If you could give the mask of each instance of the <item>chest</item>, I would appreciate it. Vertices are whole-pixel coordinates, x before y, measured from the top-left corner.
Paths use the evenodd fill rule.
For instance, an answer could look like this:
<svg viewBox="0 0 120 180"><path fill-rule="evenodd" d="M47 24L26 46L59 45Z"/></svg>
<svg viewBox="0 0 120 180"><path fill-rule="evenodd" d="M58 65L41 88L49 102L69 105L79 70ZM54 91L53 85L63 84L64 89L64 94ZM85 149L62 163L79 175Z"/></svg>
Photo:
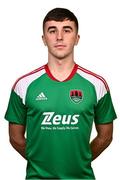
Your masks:
<svg viewBox="0 0 120 180"><path fill-rule="evenodd" d="M80 79L72 79L71 81L67 82L58 82L50 81L49 79L40 81L31 85L27 92L26 99L26 107L27 105L29 111L44 112L55 112L61 114L70 114L77 113L90 112L94 111L94 107L96 103L96 96L95 91L93 86L79 78Z"/></svg>

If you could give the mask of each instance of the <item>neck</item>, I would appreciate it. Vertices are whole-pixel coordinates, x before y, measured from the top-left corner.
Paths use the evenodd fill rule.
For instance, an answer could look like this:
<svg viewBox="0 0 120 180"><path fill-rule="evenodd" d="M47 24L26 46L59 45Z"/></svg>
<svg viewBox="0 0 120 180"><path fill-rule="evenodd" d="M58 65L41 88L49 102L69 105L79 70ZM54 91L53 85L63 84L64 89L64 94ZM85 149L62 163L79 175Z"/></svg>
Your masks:
<svg viewBox="0 0 120 180"><path fill-rule="evenodd" d="M73 59L69 60L71 59L68 60L68 59L57 60L59 59L55 60L54 58L52 59L50 61L50 58L48 62L48 66L50 70L50 71L54 77L60 81L62 81L66 79L70 74L72 71L75 64L74 60Z"/></svg>
<svg viewBox="0 0 120 180"><path fill-rule="evenodd" d="M48 65L50 70L53 71L62 72L68 70L70 70L74 67L75 63L73 59L74 58L68 59L70 58L62 59L49 58L48 61Z"/></svg>

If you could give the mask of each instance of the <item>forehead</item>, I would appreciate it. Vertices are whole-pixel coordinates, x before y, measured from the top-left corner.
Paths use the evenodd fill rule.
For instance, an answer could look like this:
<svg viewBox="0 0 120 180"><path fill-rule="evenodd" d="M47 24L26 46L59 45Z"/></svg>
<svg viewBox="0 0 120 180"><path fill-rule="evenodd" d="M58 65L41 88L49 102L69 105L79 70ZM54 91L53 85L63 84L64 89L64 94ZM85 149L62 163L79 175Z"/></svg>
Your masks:
<svg viewBox="0 0 120 180"><path fill-rule="evenodd" d="M58 21L50 20L52 21L47 21L45 24L45 29L48 29L50 27L63 28L66 26L69 26L73 28L74 29L75 28L75 24L74 21L66 20L62 21Z"/></svg>

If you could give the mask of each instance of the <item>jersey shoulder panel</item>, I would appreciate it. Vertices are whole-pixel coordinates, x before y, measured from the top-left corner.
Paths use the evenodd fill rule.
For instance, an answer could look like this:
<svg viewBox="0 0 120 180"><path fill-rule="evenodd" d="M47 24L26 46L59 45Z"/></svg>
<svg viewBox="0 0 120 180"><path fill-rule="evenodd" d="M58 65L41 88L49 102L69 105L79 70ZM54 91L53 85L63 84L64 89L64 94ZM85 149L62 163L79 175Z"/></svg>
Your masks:
<svg viewBox="0 0 120 180"><path fill-rule="evenodd" d="M97 96L97 101L99 101L109 90L108 84L107 83L105 79L101 76L92 72L93 71L90 71L78 65L77 73L81 76L87 80L92 83L95 88L95 89Z"/></svg>
<svg viewBox="0 0 120 180"><path fill-rule="evenodd" d="M43 65L43 66L36 69L31 72L24 75L17 79L12 88L13 91L22 99L23 103L24 104L25 104L25 100L27 89L31 83L41 76L46 73L45 69L45 65Z"/></svg>

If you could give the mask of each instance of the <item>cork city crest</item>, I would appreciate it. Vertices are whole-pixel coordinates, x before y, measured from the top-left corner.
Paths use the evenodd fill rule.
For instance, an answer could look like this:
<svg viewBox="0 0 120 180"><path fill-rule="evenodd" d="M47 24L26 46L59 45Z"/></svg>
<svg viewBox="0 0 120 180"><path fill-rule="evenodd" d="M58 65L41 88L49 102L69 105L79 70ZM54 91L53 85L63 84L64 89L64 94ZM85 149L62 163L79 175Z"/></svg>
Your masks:
<svg viewBox="0 0 120 180"><path fill-rule="evenodd" d="M83 94L81 90L71 90L70 93L70 98L73 102L77 103L81 102L83 98Z"/></svg>

